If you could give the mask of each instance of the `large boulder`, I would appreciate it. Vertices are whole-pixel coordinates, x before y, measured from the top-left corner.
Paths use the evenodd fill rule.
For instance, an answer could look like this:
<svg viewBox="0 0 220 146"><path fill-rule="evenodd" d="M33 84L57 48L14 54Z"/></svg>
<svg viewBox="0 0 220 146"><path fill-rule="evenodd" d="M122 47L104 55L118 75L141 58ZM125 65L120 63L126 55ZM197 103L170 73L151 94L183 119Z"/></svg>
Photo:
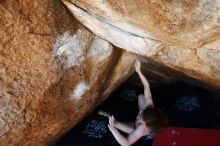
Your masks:
<svg viewBox="0 0 220 146"><path fill-rule="evenodd" d="M78 21L71 16L59 0L52 1L48 0L37 1L21 0L16 1L12 0L9 0L0 2L0 74L0 146L44 146L49 144L79 122L83 118L91 112L100 103L108 97L112 90L133 73L132 65L136 57L134 54L118 49L106 41L100 38L95 36L81 25Z"/></svg>
<svg viewBox="0 0 220 146"><path fill-rule="evenodd" d="M75 125L87 115L111 93L119 84L125 80L134 72L133 63L136 57L135 53L144 56L143 65L151 76L163 81L171 80L170 75L174 78L185 78L184 73L214 85L220 85L219 37L219 1L200 0L195 1L183 0L178 1L164 0L141 0L137 1L127 0L108 1L98 0L63 0L66 6L75 17L71 16L60 0L43 0L39 1L21 0L1 0L0 5L0 109L0 145L15 146L44 146L53 143L55 139L59 137ZM164 67L165 65L180 71L174 72L171 68Z"/></svg>
<svg viewBox="0 0 220 146"><path fill-rule="evenodd" d="M220 15L220 1L216 0L198 0L194 1L186 0L137 0L139 1L129 0L106 1L100 0L63 0L63 2L73 15L85 26L98 36L107 40L116 46L138 54L146 56L151 58L158 62L185 73L186 74L193 77L215 86L220 86Z"/></svg>

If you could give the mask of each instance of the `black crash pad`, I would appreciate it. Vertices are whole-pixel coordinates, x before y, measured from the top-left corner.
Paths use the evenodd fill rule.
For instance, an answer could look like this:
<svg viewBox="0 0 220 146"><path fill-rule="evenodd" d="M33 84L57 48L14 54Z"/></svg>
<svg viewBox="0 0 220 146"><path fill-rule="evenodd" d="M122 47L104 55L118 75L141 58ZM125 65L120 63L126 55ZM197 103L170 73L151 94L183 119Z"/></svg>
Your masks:
<svg viewBox="0 0 220 146"><path fill-rule="evenodd" d="M200 128L207 128L218 129L220 124L220 117L213 114L217 113L213 108L213 99L213 95L206 89L192 86L182 82L178 82L174 84L169 86L157 88L152 90L153 97L155 106L165 113L169 119L169 126L187 127ZM112 93L108 99L102 104L94 110L92 114L91 114L71 130L54 145L57 146L119 146L119 145L110 132L107 127L108 119L98 114L98 111L102 110L114 115L117 120L127 122L134 121L138 112L138 104L137 100L138 94L143 94L143 89L138 89L134 87L124 84ZM143 145L148 146L152 146L153 141L143 137L136 143L133 145L139 146Z"/></svg>

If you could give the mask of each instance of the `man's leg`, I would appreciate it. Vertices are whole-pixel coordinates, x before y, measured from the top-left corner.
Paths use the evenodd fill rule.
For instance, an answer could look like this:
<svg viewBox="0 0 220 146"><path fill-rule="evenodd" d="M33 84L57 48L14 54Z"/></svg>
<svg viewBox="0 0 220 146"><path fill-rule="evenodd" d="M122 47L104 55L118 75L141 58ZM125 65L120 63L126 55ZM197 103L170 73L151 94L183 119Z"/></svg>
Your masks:
<svg viewBox="0 0 220 146"><path fill-rule="evenodd" d="M139 111L144 110L146 107L146 103L145 98L143 94L139 94L141 95L138 95L138 103Z"/></svg>

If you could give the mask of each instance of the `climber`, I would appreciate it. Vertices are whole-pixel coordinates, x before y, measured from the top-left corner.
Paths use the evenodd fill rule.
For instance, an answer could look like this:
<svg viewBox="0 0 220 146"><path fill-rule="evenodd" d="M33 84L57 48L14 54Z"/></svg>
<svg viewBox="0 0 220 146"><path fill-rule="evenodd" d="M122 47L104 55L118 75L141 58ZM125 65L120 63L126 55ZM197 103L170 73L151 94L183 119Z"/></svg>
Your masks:
<svg viewBox="0 0 220 146"><path fill-rule="evenodd" d="M167 125L167 118L162 112L155 108L153 102L150 89L149 84L147 80L144 76L141 71L141 65L139 60L138 59L135 63L135 69L139 76L143 85L144 85L144 95L140 95L138 96L138 100L139 112L134 123L135 124L127 124L118 121L112 116L109 117L109 123L108 125L109 129L117 141L117 142L123 146L129 146L138 141L141 137L146 136L151 139L154 137L157 132ZM118 129L128 134L127 138L121 134L118 130Z"/></svg>

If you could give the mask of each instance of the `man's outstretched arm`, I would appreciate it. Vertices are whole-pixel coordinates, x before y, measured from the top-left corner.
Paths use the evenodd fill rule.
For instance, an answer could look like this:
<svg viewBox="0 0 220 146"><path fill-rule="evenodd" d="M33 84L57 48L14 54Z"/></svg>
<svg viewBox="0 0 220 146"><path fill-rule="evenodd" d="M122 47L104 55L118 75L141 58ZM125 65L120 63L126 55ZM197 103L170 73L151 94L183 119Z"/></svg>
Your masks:
<svg viewBox="0 0 220 146"><path fill-rule="evenodd" d="M139 60L137 60L135 64L135 69L139 76L144 87L144 95L145 99L146 107L150 106L154 106L151 93L149 83L141 71L141 65Z"/></svg>

